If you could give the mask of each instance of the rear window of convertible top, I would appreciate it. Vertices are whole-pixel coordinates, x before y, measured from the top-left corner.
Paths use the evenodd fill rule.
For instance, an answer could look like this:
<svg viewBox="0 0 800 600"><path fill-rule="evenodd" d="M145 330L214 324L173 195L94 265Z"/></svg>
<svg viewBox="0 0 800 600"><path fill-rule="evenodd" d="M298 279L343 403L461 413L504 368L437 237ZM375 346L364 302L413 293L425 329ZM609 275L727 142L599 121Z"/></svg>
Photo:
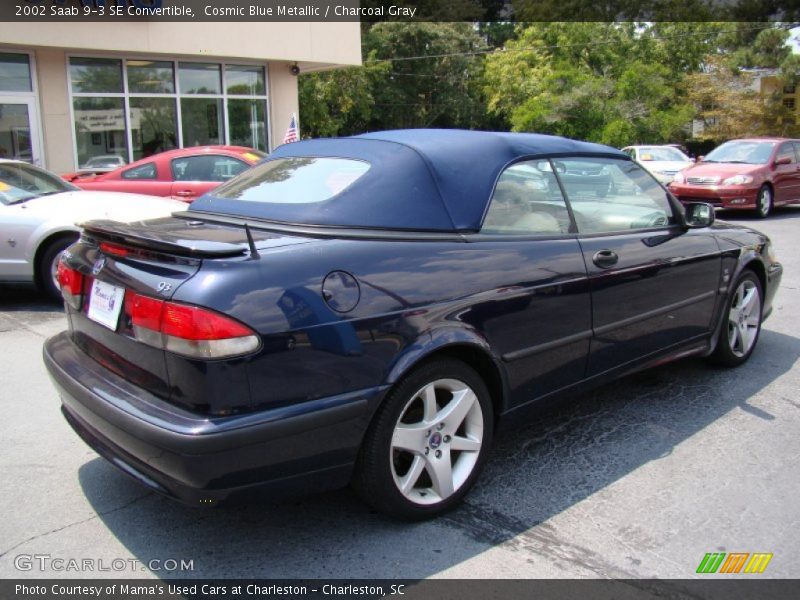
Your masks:
<svg viewBox="0 0 800 600"><path fill-rule="evenodd" d="M268 161L255 166L230 182L215 189L213 195L218 198L254 202L265 204L311 204L323 202L343 191L370 169L370 165L365 161L341 158L325 157L288 157Z"/></svg>

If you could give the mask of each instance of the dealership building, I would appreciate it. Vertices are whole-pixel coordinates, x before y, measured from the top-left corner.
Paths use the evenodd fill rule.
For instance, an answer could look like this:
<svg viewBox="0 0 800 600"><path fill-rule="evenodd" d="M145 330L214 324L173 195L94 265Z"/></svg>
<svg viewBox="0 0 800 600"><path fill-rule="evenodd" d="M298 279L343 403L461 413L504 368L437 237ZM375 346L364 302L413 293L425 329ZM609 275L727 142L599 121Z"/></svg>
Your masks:
<svg viewBox="0 0 800 600"><path fill-rule="evenodd" d="M267 151L281 143L293 114L297 114L302 133L302 116L298 111L298 73L361 64L359 23L248 22L232 23L142 21L110 23L5 22L0 33L0 157L28 160L56 172L73 171L93 157L114 154L129 162L172 148L209 144L245 145Z"/></svg>

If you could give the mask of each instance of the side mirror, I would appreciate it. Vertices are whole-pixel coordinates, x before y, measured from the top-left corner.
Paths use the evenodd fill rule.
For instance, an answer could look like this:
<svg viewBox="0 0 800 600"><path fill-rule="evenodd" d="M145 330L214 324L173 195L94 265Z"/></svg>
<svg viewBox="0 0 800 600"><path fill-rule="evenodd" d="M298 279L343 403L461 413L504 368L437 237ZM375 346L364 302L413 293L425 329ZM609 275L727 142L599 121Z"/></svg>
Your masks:
<svg viewBox="0 0 800 600"><path fill-rule="evenodd" d="M703 228L711 226L715 220L715 213L712 205L705 203L689 203L685 205L685 223L688 228Z"/></svg>
<svg viewBox="0 0 800 600"><path fill-rule="evenodd" d="M783 157L777 158L774 162L774 166L784 165L789 164L792 162L791 157L787 156L781 156Z"/></svg>

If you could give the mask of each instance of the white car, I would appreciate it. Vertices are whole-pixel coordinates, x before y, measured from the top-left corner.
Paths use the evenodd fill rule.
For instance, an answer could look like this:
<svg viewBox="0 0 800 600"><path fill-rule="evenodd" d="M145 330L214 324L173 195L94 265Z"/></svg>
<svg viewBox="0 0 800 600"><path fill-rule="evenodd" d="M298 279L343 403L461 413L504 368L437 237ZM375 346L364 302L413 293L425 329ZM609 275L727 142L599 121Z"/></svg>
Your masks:
<svg viewBox="0 0 800 600"><path fill-rule="evenodd" d="M693 165L694 161L677 148L673 146L661 146L657 145L641 146L627 146L621 150L639 163L665 185L673 181L674 176L683 169Z"/></svg>
<svg viewBox="0 0 800 600"><path fill-rule="evenodd" d="M54 174L21 161L0 159L0 282L35 282L52 297L61 298L57 283L57 269L60 256L64 249L78 239L80 230L78 223L94 219L108 219L124 222L130 222L167 216L175 212L187 210L184 202L158 197L127 193L83 191Z"/></svg>

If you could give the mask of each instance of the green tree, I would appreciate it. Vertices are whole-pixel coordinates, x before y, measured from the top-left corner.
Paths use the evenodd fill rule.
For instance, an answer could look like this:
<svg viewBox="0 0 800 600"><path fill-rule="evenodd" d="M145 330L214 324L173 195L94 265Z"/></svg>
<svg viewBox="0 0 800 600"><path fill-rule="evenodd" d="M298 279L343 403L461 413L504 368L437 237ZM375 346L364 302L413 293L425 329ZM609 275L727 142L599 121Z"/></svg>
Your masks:
<svg viewBox="0 0 800 600"><path fill-rule="evenodd" d="M391 68L390 64L385 62L375 62L368 59L364 67L355 67L300 75L299 81L299 100L301 112L301 133L303 137L328 137L357 134L366 130L368 123L372 120L375 100L372 90L385 81Z"/></svg>
<svg viewBox="0 0 800 600"><path fill-rule="evenodd" d="M363 39L363 47L376 58L391 58L391 69L382 83L373 89L375 105L370 124L372 128L430 127L434 126L475 128L482 125L485 113L483 98L481 97L482 59L479 53L487 47L471 23L398 23L384 22L374 25Z"/></svg>
<svg viewBox="0 0 800 600"><path fill-rule="evenodd" d="M682 131L691 118L691 109L681 97L682 69L689 69L697 60L687 52L683 65L669 67L664 57L668 51L655 36L632 23L542 23L519 27L516 39L509 42L504 50L493 53L486 59L485 82L489 110L504 115L515 131L537 131L617 145L634 143L668 141L682 136Z"/></svg>

